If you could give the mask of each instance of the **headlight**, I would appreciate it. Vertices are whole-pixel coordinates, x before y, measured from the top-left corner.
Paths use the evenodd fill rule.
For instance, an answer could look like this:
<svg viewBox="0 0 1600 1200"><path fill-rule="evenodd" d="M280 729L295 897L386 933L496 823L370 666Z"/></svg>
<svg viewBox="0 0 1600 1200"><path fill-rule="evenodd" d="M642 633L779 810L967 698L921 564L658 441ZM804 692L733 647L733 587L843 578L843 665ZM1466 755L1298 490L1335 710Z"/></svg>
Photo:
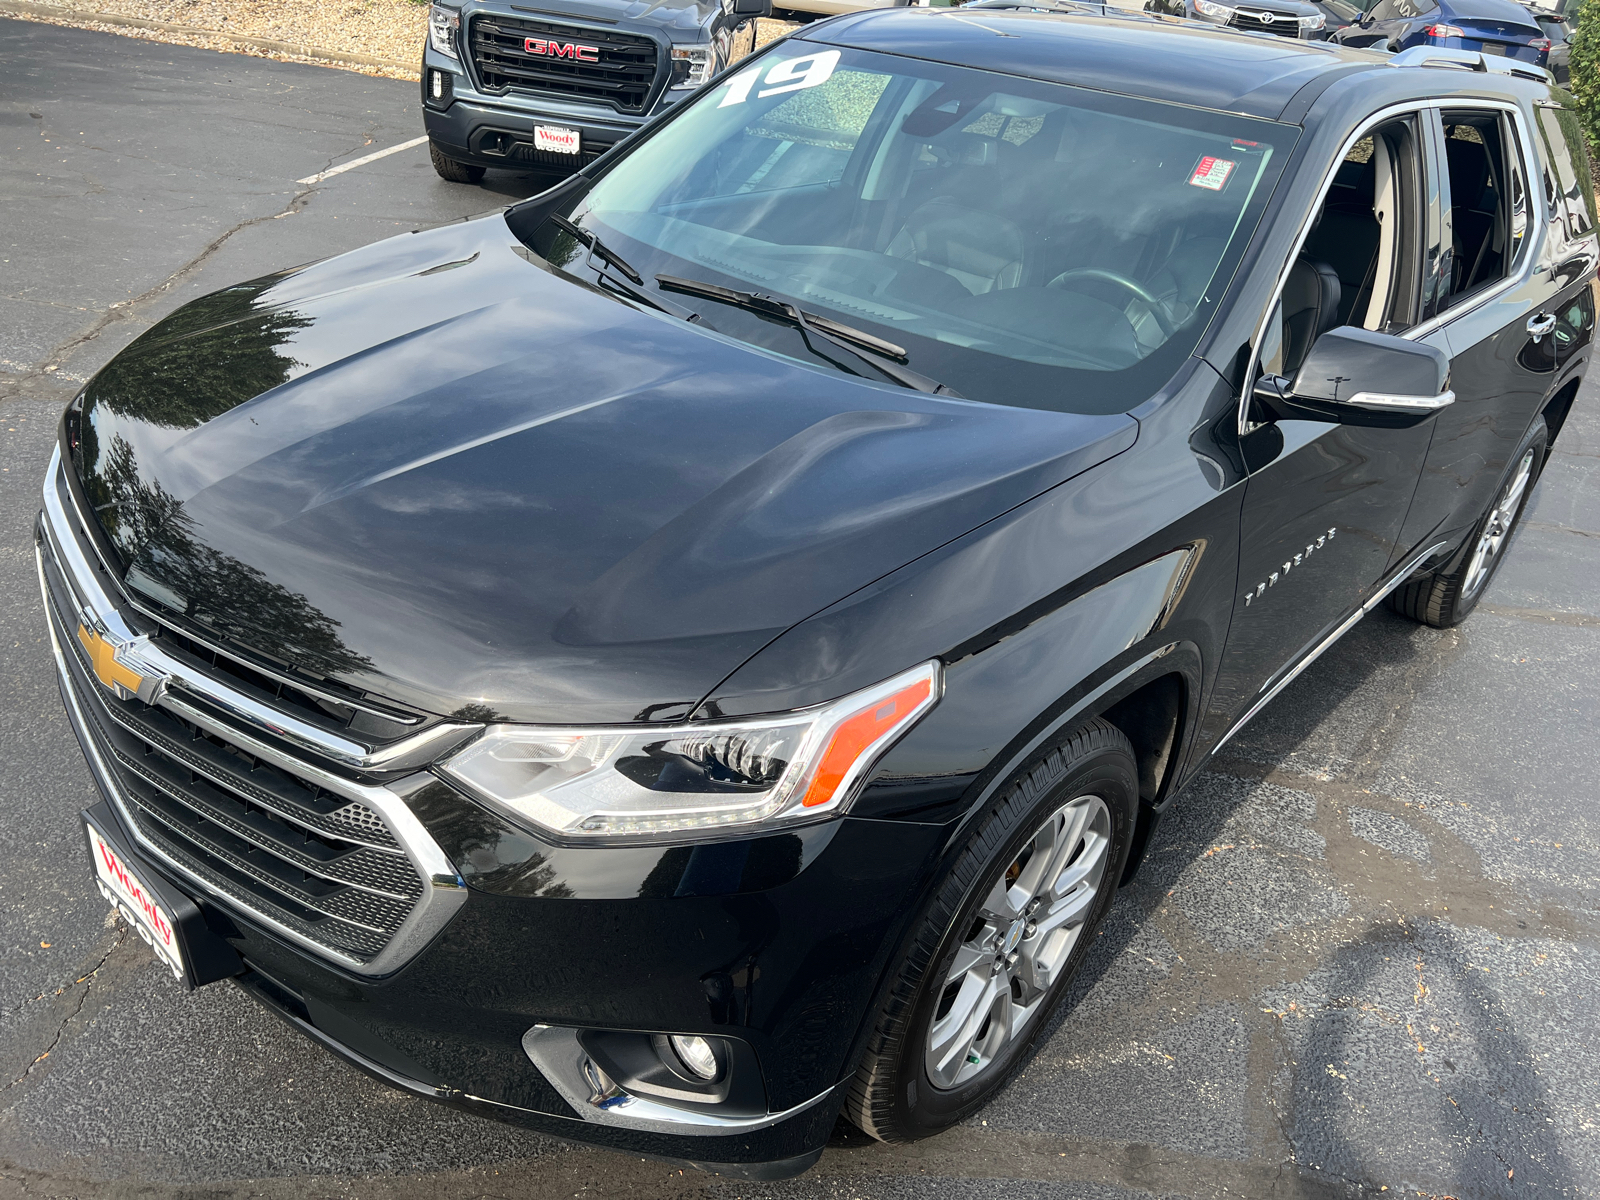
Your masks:
<svg viewBox="0 0 1600 1200"><path fill-rule="evenodd" d="M1303 31L1317 31L1325 27L1325 17L1322 13L1309 16L1303 16L1299 18L1299 28Z"/></svg>
<svg viewBox="0 0 1600 1200"><path fill-rule="evenodd" d="M459 11L434 3L429 10L429 44L436 51L458 61L457 38L460 21Z"/></svg>
<svg viewBox="0 0 1600 1200"><path fill-rule="evenodd" d="M839 811L872 764L938 701L943 683L939 663L930 662L882 683L823 706L768 718L662 727L572 728L496 725L439 768L490 806L525 825L570 838L664 835L779 825Z"/></svg>
<svg viewBox="0 0 1600 1200"><path fill-rule="evenodd" d="M695 88L704 85L716 71L716 56L714 44L707 43L698 45L673 46L671 52L673 74L671 86L677 88Z"/></svg>
<svg viewBox="0 0 1600 1200"><path fill-rule="evenodd" d="M1216 3L1212 0L1194 0L1195 8L1197 12L1204 16L1223 21L1229 21L1234 15L1234 9L1227 5Z"/></svg>

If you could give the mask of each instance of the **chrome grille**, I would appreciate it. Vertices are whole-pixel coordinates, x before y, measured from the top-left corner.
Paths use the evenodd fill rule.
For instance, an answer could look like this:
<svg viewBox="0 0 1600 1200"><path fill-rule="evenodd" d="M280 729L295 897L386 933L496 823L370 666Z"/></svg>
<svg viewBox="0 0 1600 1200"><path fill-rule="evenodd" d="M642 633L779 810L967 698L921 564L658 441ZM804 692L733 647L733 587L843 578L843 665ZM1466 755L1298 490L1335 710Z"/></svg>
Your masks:
<svg viewBox="0 0 1600 1200"><path fill-rule="evenodd" d="M556 94L565 98L608 103L624 113L644 112L654 91L659 68L659 45L648 36L527 19L483 15L470 18L468 49L484 90L503 91L511 88ZM597 61L527 53L527 42L548 40L560 44L583 44L595 53Z"/></svg>
<svg viewBox="0 0 1600 1200"><path fill-rule="evenodd" d="M102 685L79 634L88 613L105 617L114 602L104 589L109 575L92 557L53 463L38 546L40 576L66 700L89 759L143 848L209 897L325 956L363 973L382 974L397 968L440 929L465 898L460 878L400 798L384 787L334 774L326 765L267 743L258 727L220 720L229 703L208 704L201 675L186 673L182 697L159 693L153 703ZM231 696L241 682L234 663L217 684L219 696ZM194 646L179 645L178 650L193 665Z"/></svg>
<svg viewBox="0 0 1600 1200"><path fill-rule="evenodd" d="M1296 16L1261 10L1237 9L1228 24L1243 31L1269 33L1290 38L1299 38L1299 24Z"/></svg>

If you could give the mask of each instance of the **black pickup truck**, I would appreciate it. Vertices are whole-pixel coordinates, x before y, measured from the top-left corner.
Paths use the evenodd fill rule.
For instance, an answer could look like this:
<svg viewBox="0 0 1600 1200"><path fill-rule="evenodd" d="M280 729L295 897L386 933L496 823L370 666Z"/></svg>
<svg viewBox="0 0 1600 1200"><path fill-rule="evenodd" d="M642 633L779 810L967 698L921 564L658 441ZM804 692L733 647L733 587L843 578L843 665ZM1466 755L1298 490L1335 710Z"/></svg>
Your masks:
<svg viewBox="0 0 1600 1200"><path fill-rule="evenodd" d="M531 5L499 0L431 4L422 68L422 102L432 161L441 177L456 182L478 182L487 167L573 171L594 159L653 115L668 110L754 47L756 19L772 14L771 0L543 0Z"/></svg>

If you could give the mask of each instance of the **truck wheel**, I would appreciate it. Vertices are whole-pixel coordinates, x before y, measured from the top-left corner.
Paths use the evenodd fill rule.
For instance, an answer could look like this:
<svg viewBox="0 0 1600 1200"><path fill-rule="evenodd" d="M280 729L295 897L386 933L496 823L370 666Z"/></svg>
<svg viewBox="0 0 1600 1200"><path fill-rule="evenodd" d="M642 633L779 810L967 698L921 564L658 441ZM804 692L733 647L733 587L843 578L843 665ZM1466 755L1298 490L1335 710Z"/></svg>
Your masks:
<svg viewBox="0 0 1600 1200"><path fill-rule="evenodd" d="M467 164L451 158L443 153L437 143L430 139L429 146L432 163L438 175L445 180L458 183L477 184L482 180L485 174L485 168Z"/></svg>
<svg viewBox="0 0 1600 1200"><path fill-rule="evenodd" d="M1537 421L1519 449L1490 506L1446 568L1402 585L1385 601L1391 609L1414 620L1440 629L1459 624L1475 607L1504 557L1504 552L1536 483L1546 456L1548 433L1542 418Z"/></svg>
<svg viewBox="0 0 1600 1200"><path fill-rule="evenodd" d="M865 1132L886 1142L929 1136L967 1116L987 1101L1026 1056L1092 943L1125 865L1138 811L1137 767L1130 742L1119 729L1098 718L1038 753L990 803L918 924L876 1019L845 1104L845 1113Z"/></svg>

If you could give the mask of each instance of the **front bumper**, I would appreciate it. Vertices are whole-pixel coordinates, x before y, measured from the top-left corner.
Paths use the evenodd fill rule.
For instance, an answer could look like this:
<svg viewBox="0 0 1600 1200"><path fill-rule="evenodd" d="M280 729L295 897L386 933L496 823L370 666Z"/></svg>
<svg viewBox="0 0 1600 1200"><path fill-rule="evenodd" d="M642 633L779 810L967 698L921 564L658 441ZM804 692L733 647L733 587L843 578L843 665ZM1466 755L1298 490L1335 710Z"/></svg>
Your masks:
<svg viewBox="0 0 1600 1200"><path fill-rule="evenodd" d="M614 113L604 116L585 110L589 107L528 100L497 99L492 101L457 98L446 109L424 108L424 130L449 158L477 166L519 170L576 170L589 164L642 125L645 118L631 120ZM582 150L574 156L535 148L532 131L535 125L552 125L579 131Z"/></svg>
<svg viewBox="0 0 1600 1200"><path fill-rule="evenodd" d="M425 131L447 156L470 165L517 170L575 170L590 163L645 124L653 116L674 106L691 91L664 89L647 114L622 113L609 106L514 91L503 94L479 93L465 64L440 54L430 47L425 50L422 73L422 94ZM535 125L552 125L580 132L582 150L575 156L535 148L532 131ZM435 86L434 74L445 76Z"/></svg>
<svg viewBox="0 0 1600 1200"><path fill-rule="evenodd" d="M111 576L60 548L65 533L49 524L75 520L57 503L40 522L40 569L63 701L123 840L166 882L188 897L244 964L236 982L296 1028L373 1076L412 1093L559 1137L756 1176L792 1175L815 1161L834 1124L862 1026L907 923L918 907L947 831L940 825L846 818L766 837L688 847L561 848L508 826L429 773L417 772L385 784L461 874L464 898L431 941L381 977L353 969L266 925L223 894L173 869L152 849L133 813L148 803L149 778L129 774L125 722L138 697L107 698L63 619L62 586L89 587L62 568ZM578 1030L699 1034L747 1046L765 1111L721 1115L714 1107L625 1102L587 1090L575 1056Z"/></svg>

